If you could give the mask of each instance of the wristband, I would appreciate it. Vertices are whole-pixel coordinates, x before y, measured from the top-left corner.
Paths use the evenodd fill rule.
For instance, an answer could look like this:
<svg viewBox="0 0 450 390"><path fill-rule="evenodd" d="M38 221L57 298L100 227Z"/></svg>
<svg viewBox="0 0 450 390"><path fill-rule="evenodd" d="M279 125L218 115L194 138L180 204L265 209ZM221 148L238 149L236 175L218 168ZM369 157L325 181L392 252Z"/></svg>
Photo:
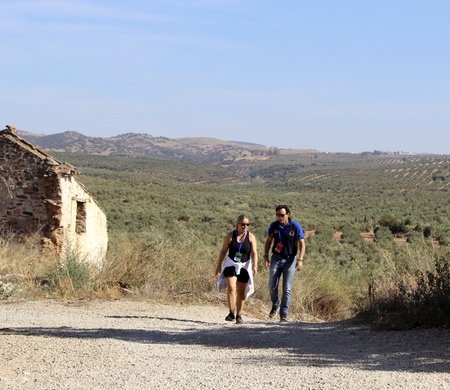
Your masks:
<svg viewBox="0 0 450 390"><path fill-rule="evenodd" d="M268 259L268 254L264 254L263 257L264 259Z"/></svg>

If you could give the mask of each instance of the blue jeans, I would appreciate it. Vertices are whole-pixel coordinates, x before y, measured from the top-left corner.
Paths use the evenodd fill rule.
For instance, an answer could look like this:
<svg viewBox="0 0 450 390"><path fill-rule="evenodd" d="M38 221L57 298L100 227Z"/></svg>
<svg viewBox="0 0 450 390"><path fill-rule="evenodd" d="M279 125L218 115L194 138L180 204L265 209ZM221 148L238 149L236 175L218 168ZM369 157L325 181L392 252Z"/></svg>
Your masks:
<svg viewBox="0 0 450 390"><path fill-rule="evenodd" d="M292 293L292 287L296 270L296 258L290 259L284 259L280 257L272 256L270 267L269 286L270 297L272 301L272 306L280 308L280 315L287 315L290 304ZM281 276L283 277L282 292L282 298L280 302L279 289L279 284Z"/></svg>

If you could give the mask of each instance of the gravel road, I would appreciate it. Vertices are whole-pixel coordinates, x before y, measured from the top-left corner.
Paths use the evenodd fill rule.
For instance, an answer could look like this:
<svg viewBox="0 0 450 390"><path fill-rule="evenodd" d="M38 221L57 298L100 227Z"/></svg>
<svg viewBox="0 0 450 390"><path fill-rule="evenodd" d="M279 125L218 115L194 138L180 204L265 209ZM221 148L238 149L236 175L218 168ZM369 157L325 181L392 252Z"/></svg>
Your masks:
<svg viewBox="0 0 450 390"><path fill-rule="evenodd" d="M164 305L124 300L111 302L92 302L61 303L49 301L38 301L14 303L0 303L0 389L273 389L425 389L429 390L450 389L450 332L437 330L389 331L377 332L348 322L322 323L295 322L281 323L275 320L253 318L244 315L245 324L225 323L226 307L174 305Z"/></svg>

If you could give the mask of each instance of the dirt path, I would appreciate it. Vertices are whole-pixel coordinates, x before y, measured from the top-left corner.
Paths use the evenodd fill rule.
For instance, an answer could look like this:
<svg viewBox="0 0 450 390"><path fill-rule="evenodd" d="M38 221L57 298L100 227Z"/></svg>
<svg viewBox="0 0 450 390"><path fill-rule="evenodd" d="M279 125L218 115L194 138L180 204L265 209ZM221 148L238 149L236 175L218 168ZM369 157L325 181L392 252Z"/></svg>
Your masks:
<svg viewBox="0 0 450 390"><path fill-rule="evenodd" d="M0 303L0 389L251 389L450 389L450 331L420 330L405 332L376 332L344 322L340 323L316 323L294 322L282 324L274 320L261 320L245 316L246 323L242 325L225 322L226 309L222 307L202 306L170 306L128 301L64 304L45 301L16 303Z"/></svg>

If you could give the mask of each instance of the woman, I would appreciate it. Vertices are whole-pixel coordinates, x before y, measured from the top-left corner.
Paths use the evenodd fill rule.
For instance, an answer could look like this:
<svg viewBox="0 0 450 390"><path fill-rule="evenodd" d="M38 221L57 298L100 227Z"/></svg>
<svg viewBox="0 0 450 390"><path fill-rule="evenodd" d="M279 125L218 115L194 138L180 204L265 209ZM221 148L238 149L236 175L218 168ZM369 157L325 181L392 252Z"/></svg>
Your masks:
<svg viewBox="0 0 450 390"><path fill-rule="evenodd" d="M224 320L229 321L236 320L237 325L243 323L241 314L243 310L245 300L254 292L253 277L257 272L257 266L258 260L256 239L254 235L248 231L250 224L249 218L243 214L237 217L236 228L225 237L223 243L218 259L216 270L216 275L221 274L217 283L219 291L226 287L228 301L229 313ZM222 263L226 256L226 261L222 270Z"/></svg>

